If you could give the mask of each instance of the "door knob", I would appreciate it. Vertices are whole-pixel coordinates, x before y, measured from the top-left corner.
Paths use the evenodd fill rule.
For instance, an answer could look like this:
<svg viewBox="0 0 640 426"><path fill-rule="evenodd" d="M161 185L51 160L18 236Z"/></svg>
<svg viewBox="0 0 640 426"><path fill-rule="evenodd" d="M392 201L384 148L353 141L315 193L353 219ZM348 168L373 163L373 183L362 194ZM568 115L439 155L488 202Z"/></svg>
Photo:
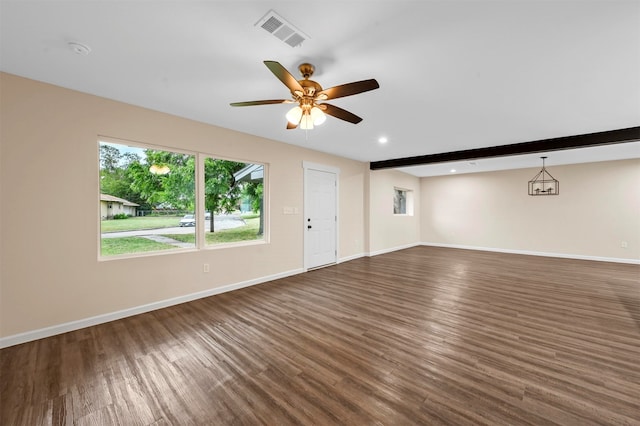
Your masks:
<svg viewBox="0 0 640 426"><path fill-rule="evenodd" d="M308 229L312 229L312 226L310 225L307 226Z"/></svg>

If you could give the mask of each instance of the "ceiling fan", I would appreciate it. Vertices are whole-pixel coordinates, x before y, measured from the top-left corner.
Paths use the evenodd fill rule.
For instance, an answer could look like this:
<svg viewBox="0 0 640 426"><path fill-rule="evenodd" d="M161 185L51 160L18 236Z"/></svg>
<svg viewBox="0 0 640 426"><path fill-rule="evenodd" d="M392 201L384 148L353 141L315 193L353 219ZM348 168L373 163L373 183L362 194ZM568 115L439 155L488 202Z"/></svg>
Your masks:
<svg viewBox="0 0 640 426"><path fill-rule="evenodd" d="M287 86L291 93L292 99L263 100L231 103L230 106L247 106L294 103L299 104L287 113L287 129L294 129L298 126L302 129L313 129L314 125L322 124L326 119L326 114L357 125L363 119L348 111L330 104L317 102L358 94L379 88L378 82L374 79L363 80L332 87L328 89L323 89L320 84L310 79L315 69L313 65L305 62L298 67L303 79L298 80L279 63L275 61L264 61L264 63L275 76Z"/></svg>

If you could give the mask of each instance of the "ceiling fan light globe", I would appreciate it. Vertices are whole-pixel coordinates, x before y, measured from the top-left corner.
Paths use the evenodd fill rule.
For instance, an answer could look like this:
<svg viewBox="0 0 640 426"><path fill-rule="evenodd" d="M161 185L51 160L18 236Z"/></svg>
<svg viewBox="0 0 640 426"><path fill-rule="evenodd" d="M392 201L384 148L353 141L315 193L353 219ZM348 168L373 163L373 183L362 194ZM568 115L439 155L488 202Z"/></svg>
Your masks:
<svg viewBox="0 0 640 426"><path fill-rule="evenodd" d="M306 130L310 130L314 128L314 125L313 120L310 114L304 114L301 119L300 122L300 128Z"/></svg>
<svg viewBox="0 0 640 426"><path fill-rule="evenodd" d="M298 106L297 106L288 111L286 115L286 119L292 124L296 125L301 122L300 121L302 117L303 113L302 109Z"/></svg>
<svg viewBox="0 0 640 426"><path fill-rule="evenodd" d="M310 111L310 116L313 121L314 126L315 125L320 125L326 121L326 116L324 112L319 108L314 106Z"/></svg>

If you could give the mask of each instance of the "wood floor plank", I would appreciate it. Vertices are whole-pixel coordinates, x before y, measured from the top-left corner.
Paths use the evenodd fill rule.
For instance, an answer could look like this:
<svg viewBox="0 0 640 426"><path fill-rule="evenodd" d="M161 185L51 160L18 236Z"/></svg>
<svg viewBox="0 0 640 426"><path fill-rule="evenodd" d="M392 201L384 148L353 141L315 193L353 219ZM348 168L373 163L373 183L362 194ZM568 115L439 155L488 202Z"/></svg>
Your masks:
<svg viewBox="0 0 640 426"><path fill-rule="evenodd" d="M417 247L370 258L363 258L260 285L0 350L0 424L5 425L275 425L410 425L640 425L640 266L429 247Z"/></svg>

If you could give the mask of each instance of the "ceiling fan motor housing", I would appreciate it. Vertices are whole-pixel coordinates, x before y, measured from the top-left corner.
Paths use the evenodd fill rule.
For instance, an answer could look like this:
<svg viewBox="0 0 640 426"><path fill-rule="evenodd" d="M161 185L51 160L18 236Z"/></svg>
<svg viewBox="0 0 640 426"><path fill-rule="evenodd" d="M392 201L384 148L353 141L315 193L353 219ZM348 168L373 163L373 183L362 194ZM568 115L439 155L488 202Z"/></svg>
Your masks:
<svg viewBox="0 0 640 426"><path fill-rule="evenodd" d="M312 80L306 79L302 79L304 80L299 80L299 84L303 87L304 91L304 95L302 96L314 97L316 93L318 93L322 91L323 90L320 84ZM294 95L295 97L295 93L293 93Z"/></svg>
<svg viewBox="0 0 640 426"><path fill-rule="evenodd" d="M315 70L315 68L312 64L308 63L301 63L298 68L303 78L307 79L312 76Z"/></svg>

